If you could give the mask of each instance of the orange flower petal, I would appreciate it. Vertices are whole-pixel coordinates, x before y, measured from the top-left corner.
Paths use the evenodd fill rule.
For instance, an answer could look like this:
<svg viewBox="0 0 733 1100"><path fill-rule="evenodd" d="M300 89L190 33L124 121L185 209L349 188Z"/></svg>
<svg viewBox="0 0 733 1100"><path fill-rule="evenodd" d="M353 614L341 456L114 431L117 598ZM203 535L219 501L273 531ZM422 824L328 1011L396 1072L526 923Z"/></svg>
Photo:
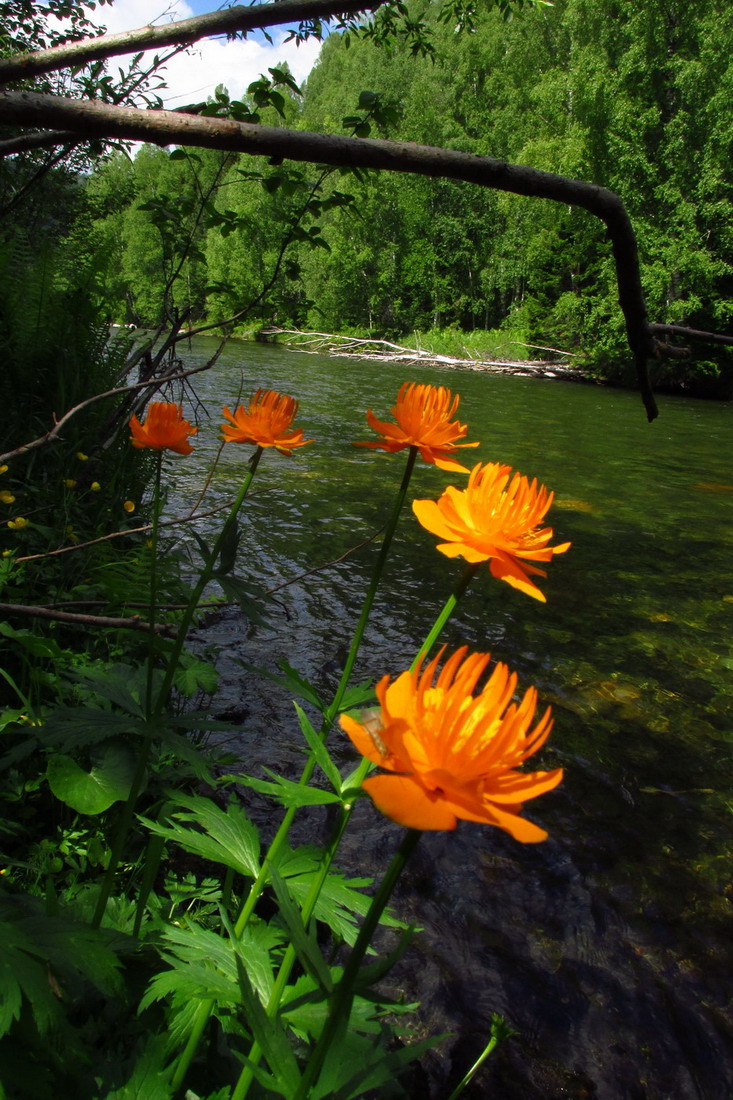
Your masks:
<svg viewBox="0 0 733 1100"><path fill-rule="evenodd" d="M223 407L223 414L230 423L221 425L225 442L252 444L265 448L272 447L285 455L292 455L292 450L313 441L303 439L303 429L290 430L299 407L298 402L290 396L270 390L258 389L247 407L239 405L233 414L228 407Z"/></svg>
<svg viewBox="0 0 733 1100"><path fill-rule="evenodd" d="M188 442L188 437L197 433L198 429L183 417L182 407L174 403L160 402L152 402L147 407L145 420L142 424L137 416L133 416L129 423L131 433L130 440L133 446L139 449L168 450L184 455L191 453L194 447Z"/></svg>
<svg viewBox="0 0 733 1100"><path fill-rule="evenodd" d="M381 811L400 824L417 829L453 829L458 818L500 827L524 843L545 839L546 832L521 817L522 803L554 788L562 779L562 770L526 772L516 770L545 742L552 724L549 708L536 723L537 691L529 687L519 703L514 702L518 678L503 664L495 665L489 678L477 692L491 657L487 654L472 653L463 647L453 653L438 672L443 649L430 662L400 674L391 684L386 676L375 686L381 712L362 715L361 723L344 714L340 722L358 750L389 773L368 778L363 785Z"/></svg>
<svg viewBox="0 0 733 1100"><path fill-rule="evenodd" d="M365 780L363 786L379 810L397 823L406 827L421 830L450 830L455 829L457 822L456 816L440 796L431 794L410 776L392 775L374 776Z"/></svg>
<svg viewBox="0 0 733 1100"><path fill-rule="evenodd" d="M384 449L391 454L408 447L417 447L423 460L440 468L454 472L468 472L467 468L458 463L451 455L457 448L478 446L478 443L456 442L465 436L467 427L452 418L458 409L459 397L446 388L414 383L404 383L400 388L395 406L391 410L396 423L380 420L369 409L366 415L370 427L383 437L381 441L357 442L357 446Z"/></svg>
<svg viewBox="0 0 733 1100"><path fill-rule="evenodd" d="M510 468L496 463L478 464L471 470L466 488L462 491L450 485L437 501L415 499L412 506L419 523L440 539L436 549L448 557L462 556L469 563L488 562L492 575L544 603L545 597L530 576L547 576L544 571L529 563L536 561L546 562L569 548L569 542L550 547L553 529L542 525L554 495L537 483L517 474L510 478Z"/></svg>

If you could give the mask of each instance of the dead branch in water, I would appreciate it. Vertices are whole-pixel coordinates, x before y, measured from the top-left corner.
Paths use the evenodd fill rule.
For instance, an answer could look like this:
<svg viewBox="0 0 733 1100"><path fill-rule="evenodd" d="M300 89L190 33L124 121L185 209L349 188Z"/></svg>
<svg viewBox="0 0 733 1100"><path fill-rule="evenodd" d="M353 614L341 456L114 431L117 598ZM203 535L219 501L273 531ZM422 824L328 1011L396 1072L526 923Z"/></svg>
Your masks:
<svg viewBox="0 0 733 1100"><path fill-rule="evenodd" d="M464 369L527 377L561 378L566 380L587 381L587 376L578 368L565 363L558 363L539 360L508 360L475 358L469 354L464 358L435 353L424 349L404 347L383 339L350 337L326 333L277 328L273 327L263 331L263 335L295 337L288 343L299 350L348 358L398 363L409 365L421 364L441 366L450 369ZM519 345L552 352L559 355L573 355L559 350L531 345Z"/></svg>

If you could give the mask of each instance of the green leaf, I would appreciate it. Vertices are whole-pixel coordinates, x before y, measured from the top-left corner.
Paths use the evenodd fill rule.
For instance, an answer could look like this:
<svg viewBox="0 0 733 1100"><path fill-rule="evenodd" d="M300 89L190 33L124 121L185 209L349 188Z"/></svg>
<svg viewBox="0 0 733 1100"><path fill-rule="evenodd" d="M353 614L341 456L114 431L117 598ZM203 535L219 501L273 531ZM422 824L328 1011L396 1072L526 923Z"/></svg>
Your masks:
<svg viewBox="0 0 733 1100"><path fill-rule="evenodd" d="M311 805L323 805L341 801L340 797L333 793L288 780L265 768L266 772L273 777L271 782L244 775L236 775L231 777L233 781L269 796L285 807L299 807Z"/></svg>
<svg viewBox="0 0 733 1100"><path fill-rule="evenodd" d="M314 909L314 916L332 929L335 934L350 944L354 944L358 931L357 918L366 914L371 901L370 896L362 892L362 888L372 884L369 878L347 878L336 872L330 872L322 886ZM317 869L301 870L291 876L287 863L279 862L278 869L283 877L287 878L288 888L299 905L303 905L308 895ZM404 929L404 924L386 911L379 920L385 926Z"/></svg>
<svg viewBox="0 0 733 1100"><path fill-rule="evenodd" d="M59 745L71 749L95 744L113 737L134 734L142 736L146 730L143 721L137 721L128 715L90 706L75 708L66 708L55 711L43 724L43 742L49 746Z"/></svg>
<svg viewBox="0 0 733 1100"><path fill-rule="evenodd" d="M214 694L218 685L218 674L215 667L211 664L197 659L186 653L182 653L174 678L174 687L187 698L191 698L197 691L201 690L210 695Z"/></svg>
<svg viewBox="0 0 733 1100"><path fill-rule="evenodd" d="M153 1035L146 1044L144 1049L135 1060L131 1075L126 1083L110 1092L105 1092L105 1100L169 1100L174 1095L169 1081L170 1075L166 1069L167 1055L165 1036Z"/></svg>
<svg viewBox="0 0 733 1100"><path fill-rule="evenodd" d="M304 926L299 907L295 905L285 882L274 865L268 864L271 881L277 897L280 915L286 925L290 939L299 961L303 967L326 993L331 993L333 986L329 969L318 945L315 933L315 925L309 931Z"/></svg>
<svg viewBox="0 0 733 1100"><path fill-rule="evenodd" d="M160 972L152 980L141 1002L141 1011L157 1000L173 995L197 1001L213 998L221 1005L236 1005L242 1003L238 980L238 960L246 966L253 987L263 1002L269 1000L273 987L272 952L282 947L283 934L275 927L253 918L246 928L240 940L228 938L193 924L185 926L168 925L162 933L162 949L171 969Z"/></svg>
<svg viewBox="0 0 733 1100"><path fill-rule="evenodd" d="M85 771L69 756L60 753L49 758L47 769L47 778L52 791L58 799L82 814L95 815L103 812L115 802L125 800L129 795L135 768L133 756L124 744L112 743L103 748L90 772Z"/></svg>
<svg viewBox="0 0 733 1100"><path fill-rule="evenodd" d="M379 94L374 92L365 90L360 93L358 103L359 108L365 110L371 109L378 100L379 98Z"/></svg>
<svg viewBox="0 0 733 1100"><path fill-rule="evenodd" d="M297 1090L300 1083L300 1072L287 1035L277 1019L268 1016L253 989L247 971L243 965L241 959L237 959L239 986L248 1022L268 1064L270 1070L285 1096L293 1096Z"/></svg>
<svg viewBox="0 0 733 1100"><path fill-rule="evenodd" d="M254 625L267 626L267 620L262 611L261 603L264 596L264 591L254 583L232 575L223 576L217 575L216 579L228 600L237 603L244 614Z"/></svg>
<svg viewBox="0 0 733 1100"><path fill-rule="evenodd" d="M236 562L237 551L241 540L241 530L239 524L235 521L224 525L218 560L215 568L214 575L218 580L232 571Z"/></svg>
<svg viewBox="0 0 733 1100"><path fill-rule="evenodd" d="M326 710L326 705L313 685L296 671L286 660L282 659L278 663L278 667L284 675L279 676L263 668L241 661L240 663L247 671L252 671L284 688L290 693L315 706L322 713Z"/></svg>
<svg viewBox="0 0 733 1100"><path fill-rule="evenodd" d="M317 763L331 784L337 794L341 796L341 778L339 770L333 762L323 741L316 732L302 709L297 702L293 702L302 731Z"/></svg>
<svg viewBox="0 0 733 1100"><path fill-rule="evenodd" d="M360 685L354 685L346 690L339 708L339 712L347 711L351 709L360 707L367 703L371 703L375 701L376 697L373 682L367 682Z"/></svg>
<svg viewBox="0 0 733 1100"><path fill-rule="evenodd" d="M150 831L175 843L185 850L208 860L221 864L247 876L256 877L260 869L260 842L258 830L248 819L243 809L233 799L223 811L213 800L202 797L176 794L175 804L185 809L171 812L173 823L167 826L141 818Z"/></svg>

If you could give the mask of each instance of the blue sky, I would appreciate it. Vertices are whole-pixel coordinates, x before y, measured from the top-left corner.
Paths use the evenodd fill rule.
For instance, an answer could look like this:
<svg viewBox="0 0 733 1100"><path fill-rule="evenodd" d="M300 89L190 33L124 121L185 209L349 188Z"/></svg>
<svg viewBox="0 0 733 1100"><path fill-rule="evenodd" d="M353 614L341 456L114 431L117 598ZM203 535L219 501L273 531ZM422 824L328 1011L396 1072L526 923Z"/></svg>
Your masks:
<svg viewBox="0 0 733 1100"><path fill-rule="evenodd" d="M271 47L260 33L251 35L246 41L228 42L224 39L205 40L167 64L165 73L168 89L161 94L165 105L174 107L186 102L204 99L212 94L217 84L224 84L234 98L240 97L252 81L278 62L287 61L299 84L306 78L318 55L320 45L313 39L298 47L292 42L286 44L287 28L273 28L271 36L275 44ZM220 5L198 0L116 0L111 8L106 6L97 9L97 19L111 32L130 30L153 22L158 23L215 10Z"/></svg>

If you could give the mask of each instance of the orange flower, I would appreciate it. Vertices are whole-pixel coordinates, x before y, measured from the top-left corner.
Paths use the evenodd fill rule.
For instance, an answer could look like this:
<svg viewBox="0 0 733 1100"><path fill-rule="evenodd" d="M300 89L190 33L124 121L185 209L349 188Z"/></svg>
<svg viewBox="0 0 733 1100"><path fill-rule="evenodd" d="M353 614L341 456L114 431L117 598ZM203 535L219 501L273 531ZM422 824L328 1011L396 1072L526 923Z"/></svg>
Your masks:
<svg viewBox="0 0 733 1100"><path fill-rule="evenodd" d="M227 406L223 410L223 414L232 424L222 424L224 438L226 442L249 443L265 448L273 447L284 455L290 455L293 449L307 444L313 440L303 440L303 429L289 430L299 408L298 402L290 396L270 390L258 389L246 409L240 404L233 415Z"/></svg>
<svg viewBox="0 0 733 1100"><path fill-rule="evenodd" d="M465 491L448 486L437 502L430 500L414 500L413 509L422 527L446 541L438 544L437 549L449 557L463 556L470 564L488 560L491 574L544 603L546 598L530 577L548 575L529 561L550 561L554 554L565 552L571 543L565 543L552 547L547 544L554 535L551 527L540 527L555 495L517 472L510 480L511 467L493 463L479 464L472 469Z"/></svg>
<svg viewBox="0 0 733 1100"><path fill-rule="evenodd" d="M537 690L529 688L519 703L512 702L518 679L504 664L496 664L488 681L475 697L473 693L490 660L490 654L467 654L467 647L461 647L450 657L435 681L435 674L443 649L427 667L401 673L391 685L387 675L375 687L381 710L381 724L376 729L371 719L360 722L342 714L341 725L359 751L387 773L366 779L363 785L379 809L402 826L423 830L454 829L459 818L500 827L522 843L545 840L546 832L520 816L523 802L556 787L563 777L561 768L548 772L521 772L515 769L542 746L552 727L549 708L530 732L537 703Z"/></svg>
<svg viewBox="0 0 733 1100"><path fill-rule="evenodd" d="M198 429L190 424L183 416L182 405L166 402L153 402L147 406L145 421L141 424L136 415L128 422L131 430L131 444L138 449L170 450L183 455L191 454L193 447L188 441L188 436L196 434Z"/></svg>
<svg viewBox="0 0 733 1100"><path fill-rule="evenodd" d="M360 442L355 445L372 448L380 448L392 453L411 446L417 447L424 461L445 470L456 472L468 472L467 468L458 463L451 455L457 448L478 446L478 443L455 443L467 433L467 427L456 420L451 420L458 408L459 396L452 397L450 389L424 384L404 383L399 390L396 403L391 411L397 423L393 424L378 420L370 410L366 413L369 426L384 437L383 441Z"/></svg>

